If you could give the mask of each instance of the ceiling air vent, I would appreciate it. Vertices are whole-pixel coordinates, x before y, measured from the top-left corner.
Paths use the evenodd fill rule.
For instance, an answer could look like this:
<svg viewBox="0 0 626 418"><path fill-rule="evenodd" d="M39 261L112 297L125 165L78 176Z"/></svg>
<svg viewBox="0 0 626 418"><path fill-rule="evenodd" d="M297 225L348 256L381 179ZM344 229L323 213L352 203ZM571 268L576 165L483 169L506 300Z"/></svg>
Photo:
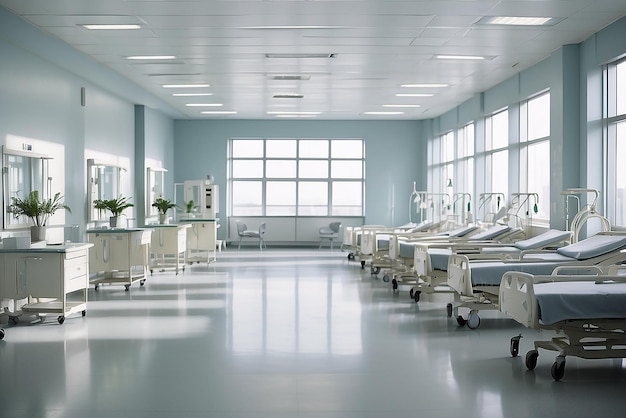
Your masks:
<svg viewBox="0 0 626 418"><path fill-rule="evenodd" d="M307 75L268 75L269 79L273 80L286 81L309 80L310 80L311 77Z"/></svg>
<svg viewBox="0 0 626 418"><path fill-rule="evenodd" d="M322 59L335 58L336 54L331 53L315 54L310 54L302 53L304 54L292 53L266 53L264 57L272 59L277 58L286 58L307 59L311 58L318 59Z"/></svg>
<svg viewBox="0 0 626 418"><path fill-rule="evenodd" d="M281 98L296 99L300 99L304 97L304 95L302 94L291 94L287 93L285 94L277 94L273 95L273 98Z"/></svg>

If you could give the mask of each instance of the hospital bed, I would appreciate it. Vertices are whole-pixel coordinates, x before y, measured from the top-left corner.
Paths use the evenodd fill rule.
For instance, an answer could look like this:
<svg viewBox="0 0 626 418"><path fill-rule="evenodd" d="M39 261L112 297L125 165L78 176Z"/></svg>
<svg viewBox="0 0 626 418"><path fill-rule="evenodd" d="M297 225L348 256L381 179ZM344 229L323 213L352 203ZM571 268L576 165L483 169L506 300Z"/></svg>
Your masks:
<svg viewBox="0 0 626 418"><path fill-rule="evenodd" d="M486 238L482 240L476 239L479 235L471 236L464 242L453 242L446 244L427 242L429 243L416 243L414 250L414 267L415 271L423 281L419 287L441 285L447 281L447 270L449 258L453 253L464 254L471 260L497 260L518 259L522 251L539 250L560 246L568 243L571 238L571 231L549 230L534 237L510 242L502 242L495 237L487 240L488 234L481 234L479 238ZM414 297L415 292L422 289L411 289L411 297ZM419 293L416 298L419 300Z"/></svg>
<svg viewBox="0 0 626 418"><path fill-rule="evenodd" d="M612 266L626 261L626 233L610 232L598 234L570 245L559 248L555 251L523 251L518 260L502 260L498 261L470 260L467 255L459 254L450 254L447 271L447 285L455 291L455 299L456 305L448 304L447 309L448 316L456 315L459 325L466 325L472 329L478 328L480 324L479 310L498 309L500 284L503 276L506 272L515 271L541 275L551 274L554 269L560 266L574 267L579 266L597 266L605 270ZM457 314L460 307L470 309L467 319Z"/></svg>
<svg viewBox="0 0 626 418"><path fill-rule="evenodd" d="M530 370L536 368L539 348L559 352L551 368L552 377L558 381L564 376L566 355L588 359L619 358L626 358L626 277L623 266L609 270L607 275L570 273L565 269L558 269L551 275L537 275L521 272L508 272L503 275L499 291L500 310L528 328L539 330L552 330L562 335L557 336L548 341L535 341L533 350L528 351L525 358L526 367ZM511 339L511 355L515 357L518 353L520 335Z"/></svg>
<svg viewBox="0 0 626 418"><path fill-rule="evenodd" d="M391 281L394 290L398 290L399 284L414 285L410 290L410 297L418 303L422 290L431 293L436 291L451 292L446 283L447 277L445 273L447 266L447 261L438 268L433 267L427 252L430 247L437 247L444 252L451 253L450 247L454 245L460 245L472 243L471 245L508 242L521 232L521 228L512 228L507 225L493 225L485 230L477 232L473 230L463 235L453 235L446 237L436 236L428 239L414 240L400 240L398 244L400 257L411 260L411 267L410 271L395 273ZM471 230L469 226L465 230ZM388 280L383 277L384 282Z"/></svg>

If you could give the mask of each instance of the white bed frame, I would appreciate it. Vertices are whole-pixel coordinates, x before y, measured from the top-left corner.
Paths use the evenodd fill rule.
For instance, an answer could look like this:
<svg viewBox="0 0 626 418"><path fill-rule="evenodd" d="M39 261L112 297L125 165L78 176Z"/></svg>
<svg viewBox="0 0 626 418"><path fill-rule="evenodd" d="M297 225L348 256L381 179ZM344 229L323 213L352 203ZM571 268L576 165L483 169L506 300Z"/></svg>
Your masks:
<svg viewBox="0 0 626 418"><path fill-rule="evenodd" d="M626 358L626 318L612 319L569 320L547 325L541 324L539 309L533 285L544 282L599 281L626 281L626 276L614 275L616 268L612 266L608 275L559 275L559 268L553 275L543 276L535 276L527 273L517 272L508 272L504 274L499 290L500 311L510 316L525 327L538 330L553 330L564 335L558 336L546 341L535 341L533 350L528 351L525 360L526 367L531 371L536 367L539 348L559 352L551 369L552 378L558 381L563 377L565 368L565 356L573 356L587 359ZM512 357L517 356L519 349L519 341L520 335L511 339L510 348Z"/></svg>

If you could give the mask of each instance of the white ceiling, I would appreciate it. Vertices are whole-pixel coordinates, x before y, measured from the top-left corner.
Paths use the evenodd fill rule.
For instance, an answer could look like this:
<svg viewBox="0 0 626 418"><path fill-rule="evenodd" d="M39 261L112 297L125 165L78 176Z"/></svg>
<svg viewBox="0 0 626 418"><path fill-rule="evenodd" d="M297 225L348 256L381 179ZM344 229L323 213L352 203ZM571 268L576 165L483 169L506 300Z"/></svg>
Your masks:
<svg viewBox="0 0 626 418"><path fill-rule="evenodd" d="M578 43L626 14L626 0L439 0L421 1L345 0L341 1L291 0L264 1L150 0L0 0L0 4L42 30L60 39L147 90L191 119L222 118L253 119L273 119L278 117L267 112L320 112L317 119L426 119L441 115L478 93L484 91L542 60L563 45ZM554 26L536 27L475 25L483 16L542 16L563 19ZM193 90L214 94L207 97L173 97L172 93L192 90L164 89L162 84L209 83L210 87ZM89 31L78 25L89 23L139 23L141 30ZM129 62L125 56L155 54L177 56L172 62ZM435 59L438 54L486 55L488 59L477 61ZM334 58L268 58L265 54L334 54ZM446 83L446 88L402 88L403 83ZM238 112L229 116L201 115L201 110L221 110ZM384 116L363 115L369 111L401 111L402 115ZM433 97L396 97L397 93L434 93ZM283 75L301 75L306 80L292 81L271 79ZM302 94L304 98L273 98L277 94ZM187 103L223 105L218 107L187 107ZM420 105L420 107L389 108L382 105ZM275 26L300 26L296 29L279 28Z"/></svg>

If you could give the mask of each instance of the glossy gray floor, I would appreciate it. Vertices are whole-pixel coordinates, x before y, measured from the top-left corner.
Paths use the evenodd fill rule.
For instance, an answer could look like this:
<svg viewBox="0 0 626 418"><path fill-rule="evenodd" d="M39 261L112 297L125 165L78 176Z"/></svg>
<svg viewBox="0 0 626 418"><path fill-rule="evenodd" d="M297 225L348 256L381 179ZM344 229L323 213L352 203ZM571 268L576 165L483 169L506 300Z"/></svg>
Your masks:
<svg viewBox="0 0 626 418"><path fill-rule="evenodd" d="M52 319L34 326L25 317L15 326L3 325L7 335L0 343L0 416L4 418L22 417L109 417L156 418L160 417L273 418L540 417L624 416L626 376L623 360L583 360L569 357L563 381L554 382L549 372L556 353L541 351L536 370L525 369L523 356L535 339L552 337L550 333L536 334L494 311L483 311L481 327L473 331L446 317L445 306L451 295L441 294L423 298L418 305L410 300L406 288L398 293L337 250L270 250L223 251L215 264L187 266L185 273L155 272L141 288L137 283L128 293L120 286L102 286L98 292L90 290L87 317L69 317L62 326ZM522 332L521 356L513 359L509 353L509 338Z"/></svg>

